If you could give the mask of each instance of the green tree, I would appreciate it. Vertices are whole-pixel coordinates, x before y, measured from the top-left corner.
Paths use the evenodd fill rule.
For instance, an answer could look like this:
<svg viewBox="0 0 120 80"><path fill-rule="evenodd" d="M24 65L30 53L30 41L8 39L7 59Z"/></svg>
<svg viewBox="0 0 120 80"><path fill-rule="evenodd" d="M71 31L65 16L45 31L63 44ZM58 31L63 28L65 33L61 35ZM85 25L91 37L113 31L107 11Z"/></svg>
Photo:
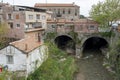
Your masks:
<svg viewBox="0 0 120 80"><path fill-rule="evenodd" d="M3 39L1 38L6 36L8 32L8 28L6 24L4 23L0 23L0 39Z"/></svg>
<svg viewBox="0 0 120 80"><path fill-rule="evenodd" d="M0 49L4 47L6 47L4 46L8 43L8 39L6 37L8 36L6 36L8 33L8 28L6 24L4 23L0 23Z"/></svg>
<svg viewBox="0 0 120 80"><path fill-rule="evenodd" d="M120 0L105 0L104 2L100 2L97 4L92 6L92 8L90 12L90 15L93 19L94 20L101 24L103 26L107 26L108 27L112 25L111 23L112 23L117 20L120 19L120 14L119 16L120 12Z"/></svg>
<svg viewBox="0 0 120 80"><path fill-rule="evenodd" d="M86 17L84 15L80 15L80 19L85 19Z"/></svg>

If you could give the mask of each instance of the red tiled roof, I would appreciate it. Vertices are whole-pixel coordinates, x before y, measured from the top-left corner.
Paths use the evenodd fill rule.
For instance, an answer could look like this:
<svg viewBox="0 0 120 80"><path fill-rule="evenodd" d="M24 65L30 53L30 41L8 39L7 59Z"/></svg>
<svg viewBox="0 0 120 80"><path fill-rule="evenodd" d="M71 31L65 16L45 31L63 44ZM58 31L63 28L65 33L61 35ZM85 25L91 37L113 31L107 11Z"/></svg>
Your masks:
<svg viewBox="0 0 120 80"><path fill-rule="evenodd" d="M62 4L54 3L46 3L48 4L44 3L37 3L36 2L35 7L76 7L74 6L78 7L80 7L74 4L64 4L60 3Z"/></svg>
<svg viewBox="0 0 120 80"><path fill-rule="evenodd" d="M38 41L34 42L31 38L26 38L21 40L20 40L10 43L10 45L14 46L16 48L25 53L28 53L35 49L41 45L41 42L36 42Z"/></svg>
<svg viewBox="0 0 120 80"><path fill-rule="evenodd" d="M36 40L36 35L34 35L40 31L41 31L45 30L41 28L42 29L39 28L37 29L32 29L26 32L25 37L26 38L16 41L15 41L9 44L11 45L23 52L26 53L28 53L39 47L39 46L43 44L40 42L38 42L37 38Z"/></svg>

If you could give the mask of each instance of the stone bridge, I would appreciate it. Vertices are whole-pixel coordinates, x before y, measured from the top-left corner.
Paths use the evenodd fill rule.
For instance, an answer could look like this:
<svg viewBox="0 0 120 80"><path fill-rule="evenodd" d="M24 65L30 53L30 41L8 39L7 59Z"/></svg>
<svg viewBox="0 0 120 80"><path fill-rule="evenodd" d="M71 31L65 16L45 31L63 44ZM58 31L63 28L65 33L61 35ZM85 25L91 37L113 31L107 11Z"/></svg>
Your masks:
<svg viewBox="0 0 120 80"><path fill-rule="evenodd" d="M65 33L61 32L60 34L60 32L55 35L57 36L54 36L53 40L56 44L58 47L59 48L66 51L71 54L74 54L79 57L86 51L91 50L89 49L94 50L99 50L103 51L102 50L107 48L109 46L110 42L110 38L102 35L99 33L77 33L73 32Z"/></svg>

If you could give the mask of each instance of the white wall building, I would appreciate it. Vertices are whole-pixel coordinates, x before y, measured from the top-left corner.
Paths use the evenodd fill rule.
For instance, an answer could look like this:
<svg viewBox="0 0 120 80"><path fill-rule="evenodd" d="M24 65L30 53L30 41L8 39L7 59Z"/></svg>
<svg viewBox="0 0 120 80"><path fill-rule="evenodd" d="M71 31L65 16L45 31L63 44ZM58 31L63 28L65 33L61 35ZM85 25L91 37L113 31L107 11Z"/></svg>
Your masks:
<svg viewBox="0 0 120 80"><path fill-rule="evenodd" d="M8 71L24 71L25 73L25 75L27 75L35 70L35 68L37 68L41 65L44 60L46 60L47 56L47 48L44 44L43 46L43 43L41 39L43 39L41 37L43 36L38 37L40 36L36 36L37 31L40 35L41 30L42 31L44 30L42 29L38 31L34 30L36 31L32 31L26 32L26 38L10 43L9 46L8 46L5 48L1 50L0 51L0 65L4 66L2 67L7 67L8 69ZM39 37L40 39L38 39Z"/></svg>

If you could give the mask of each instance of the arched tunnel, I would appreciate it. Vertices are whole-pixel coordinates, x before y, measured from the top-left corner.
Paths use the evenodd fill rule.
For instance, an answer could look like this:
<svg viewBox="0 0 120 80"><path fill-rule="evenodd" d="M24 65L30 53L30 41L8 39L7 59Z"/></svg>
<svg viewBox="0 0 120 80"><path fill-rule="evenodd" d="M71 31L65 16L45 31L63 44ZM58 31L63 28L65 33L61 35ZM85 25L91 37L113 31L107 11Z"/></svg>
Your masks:
<svg viewBox="0 0 120 80"><path fill-rule="evenodd" d="M62 50L66 51L66 52L71 54L75 54L75 44L74 40L70 37L66 35L62 35L55 38L55 43L59 49L60 48Z"/></svg>
<svg viewBox="0 0 120 80"><path fill-rule="evenodd" d="M86 53L92 53L90 52L97 53L102 53L102 50L108 48L108 43L104 38L98 37L91 37L89 38L84 42L82 48L83 46L83 55Z"/></svg>

